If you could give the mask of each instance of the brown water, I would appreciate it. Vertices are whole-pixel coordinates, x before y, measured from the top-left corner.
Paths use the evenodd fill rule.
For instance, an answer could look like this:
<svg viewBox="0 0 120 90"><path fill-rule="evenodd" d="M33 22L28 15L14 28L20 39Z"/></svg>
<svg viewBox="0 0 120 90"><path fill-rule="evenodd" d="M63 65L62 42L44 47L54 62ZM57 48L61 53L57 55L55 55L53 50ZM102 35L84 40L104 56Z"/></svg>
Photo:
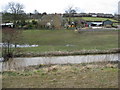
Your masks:
<svg viewBox="0 0 120 90"><path fill-rule="evenodd" d="M1 62L0 65L0 71L14 70L18 70L25 69L23 68L31 65L47 64L72 64L87 63L92 62L107 61L118 61L118 55L120 55L120 54L105 54L103 55L87 55L71 56L65 56L49 57L36 57L24 58L26 57L22 58L13 58L13 59L6 62Z"/></svg>

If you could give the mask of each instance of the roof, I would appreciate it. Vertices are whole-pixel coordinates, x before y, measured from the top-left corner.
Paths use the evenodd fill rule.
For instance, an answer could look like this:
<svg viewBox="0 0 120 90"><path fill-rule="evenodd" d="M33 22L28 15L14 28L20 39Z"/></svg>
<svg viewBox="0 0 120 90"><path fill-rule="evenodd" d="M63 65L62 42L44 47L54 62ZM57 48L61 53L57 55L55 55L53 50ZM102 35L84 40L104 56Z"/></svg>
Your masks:
<svg viewBox="0 0 120 90"><path fill-rule="evenodd" d="M99 25L104 23L102 22L92 22L92 24L96 24Z"/></svg>
<svg viewBox="0 0 120 90"><path fill-rule="evenodd" d="M113 22L109 20L107 20L103 21L104 26L105 25L109 25L114 23Z"/></svg>
<svg viewBox="0 0 120 90"><path fill-rule="evenodd" d="M113 22L110 20L106 20L102 22L108 21Z"/></svg>
<svg viewBox="0 0 120 90"><path fill-rule="evenodd" d="M4 23L0 24L0 26L7 25L13 25L13 23Z"/></svg>

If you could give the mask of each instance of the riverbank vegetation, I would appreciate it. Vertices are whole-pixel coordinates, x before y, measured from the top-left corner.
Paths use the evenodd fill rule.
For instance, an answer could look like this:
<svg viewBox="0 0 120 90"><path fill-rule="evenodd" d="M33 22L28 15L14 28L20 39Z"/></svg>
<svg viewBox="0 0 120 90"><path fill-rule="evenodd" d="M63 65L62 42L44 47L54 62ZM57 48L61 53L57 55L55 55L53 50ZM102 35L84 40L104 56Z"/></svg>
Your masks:
<svg viewBox="0 0 120 90"><path fill-rule="evenodd" d="M85 51L89 54L91 49L93 52L98 51L95 53L98 53L103 51L105 52L103 53L108 52L104 50L118 49L118 32L117 30L109 31L93 31L95 32L82 31L78 33L77 31L69 30L24 30L22 33L22 40L19 41L19 44L26 44L30 45L35 44L40 46L36 47L29 47L19 48L22 52L21 54L25 54L32 53L36 54L43 53L48 53L53 52L51 53L62 52L81 52ZM20 54L20 53L17 52L16 54ZM111 52L115 52L114 50Z"/></svg>
<svg viewBox="0 0 120 90"><path fill-rule="evenodd" d="M91 63L87 64L83 63L82 64L78 64L70 65L72 64L64 65L46 65L30 66L24 69L26 70L23 71L13 71L3 72L3 88L40 88L118 88L118 67L117 69L118 64L115 62L100 62L98 63Z"/></svg>

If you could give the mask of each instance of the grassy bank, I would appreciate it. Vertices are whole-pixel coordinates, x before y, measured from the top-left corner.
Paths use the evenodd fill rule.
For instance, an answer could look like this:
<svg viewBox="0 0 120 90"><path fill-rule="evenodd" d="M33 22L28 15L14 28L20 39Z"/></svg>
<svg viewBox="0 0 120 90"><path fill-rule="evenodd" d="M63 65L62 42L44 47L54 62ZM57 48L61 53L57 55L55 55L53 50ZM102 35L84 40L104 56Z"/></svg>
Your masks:
<svg viewBox="0 0 120 90"><path fill-rule="evenodd" d="M69 56L73 55L71 56L80 55L94 55L98 54L96 55L101 54L115 54L120 52L120 49L112 49L108 50L88 50L74 51L70 52L62 51L56 51L42 52L37 53L39 52L27 52L29 53L24 52L20 53L22 52L18 53L17 53L13 56L18 57L40 57L44 56L42 57L49 56Z"/></svg>
<svg viewBox="0 0 120 90"><path fill-rule="evenodd" d="M103 62L99 63L84 64L66 65L50 65L46 66L42 65L36 66L31 66L25 69L25 71L14 71L4 72L3 75L3 88L40 88L117 88L118 86L118 74L117 63L110 63Z"/></svg>
<svg viewBox="0 0 120 90"><path fill-rule="evenodd" d="M21 44L36 44L40 46L36 47L32 47L24 48L19 49L24 53L36 53L53 52L59 51L64 52L77 52L83 50L107 50L115 48L118 48L118 31L103 31L87 32L83 31L79 33L71 30L25 30L27 31L23 31L22 38L23 39L18 42Z"/></svg>

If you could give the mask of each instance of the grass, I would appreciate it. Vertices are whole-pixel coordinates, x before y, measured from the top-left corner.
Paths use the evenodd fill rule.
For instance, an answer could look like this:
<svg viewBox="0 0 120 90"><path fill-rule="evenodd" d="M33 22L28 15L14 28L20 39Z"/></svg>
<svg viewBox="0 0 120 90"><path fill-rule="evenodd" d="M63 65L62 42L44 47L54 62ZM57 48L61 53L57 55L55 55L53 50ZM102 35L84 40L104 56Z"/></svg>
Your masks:
<svg viewBox="0 0 120 90"><path fill-rule="evenodd" d="M22 51L25 52L40 52L61 51L72 51L89 50L96 50L94 49L101 50L106 50L116 48L118 47L118 31L100 31L90 32L86 32L84 31L79 33L72 30L25 30L27 31L23 31L22 38L22 40L18 42L21 44L36 44L40 46L38 47L34 47L22 48Z"/></svg>
<svg viewBox="0 0 120 90"><path fill-rule="evenodd" d="M83 17L81 18L87 21L100 21L111 20L112 22L116 22L118 21L110 18L104 18L92 17Z"/></svg>
<svg viewBox="0 0 120 90"><path fill-rule="evenodd" d="M118 22L118 21L110 18L106 18L94 17L72 17L71 19L72 21L80 19L84 19L86 21L101 21L110 20L114 22Z"/></svg>
<svg viewBox="0 0 120 90"><path fill-rule="evenodd" d="M118 88L118 73L117 64L111 63L103 63L95 64L97 63L93 63L91 64L84 64L66 65L52 65L40 67L41 66L32 66L25 69L27 70L23 71L13 71L3 72L3 88L39 88ZM36 68L38 69L35 69Z"/></svg>

